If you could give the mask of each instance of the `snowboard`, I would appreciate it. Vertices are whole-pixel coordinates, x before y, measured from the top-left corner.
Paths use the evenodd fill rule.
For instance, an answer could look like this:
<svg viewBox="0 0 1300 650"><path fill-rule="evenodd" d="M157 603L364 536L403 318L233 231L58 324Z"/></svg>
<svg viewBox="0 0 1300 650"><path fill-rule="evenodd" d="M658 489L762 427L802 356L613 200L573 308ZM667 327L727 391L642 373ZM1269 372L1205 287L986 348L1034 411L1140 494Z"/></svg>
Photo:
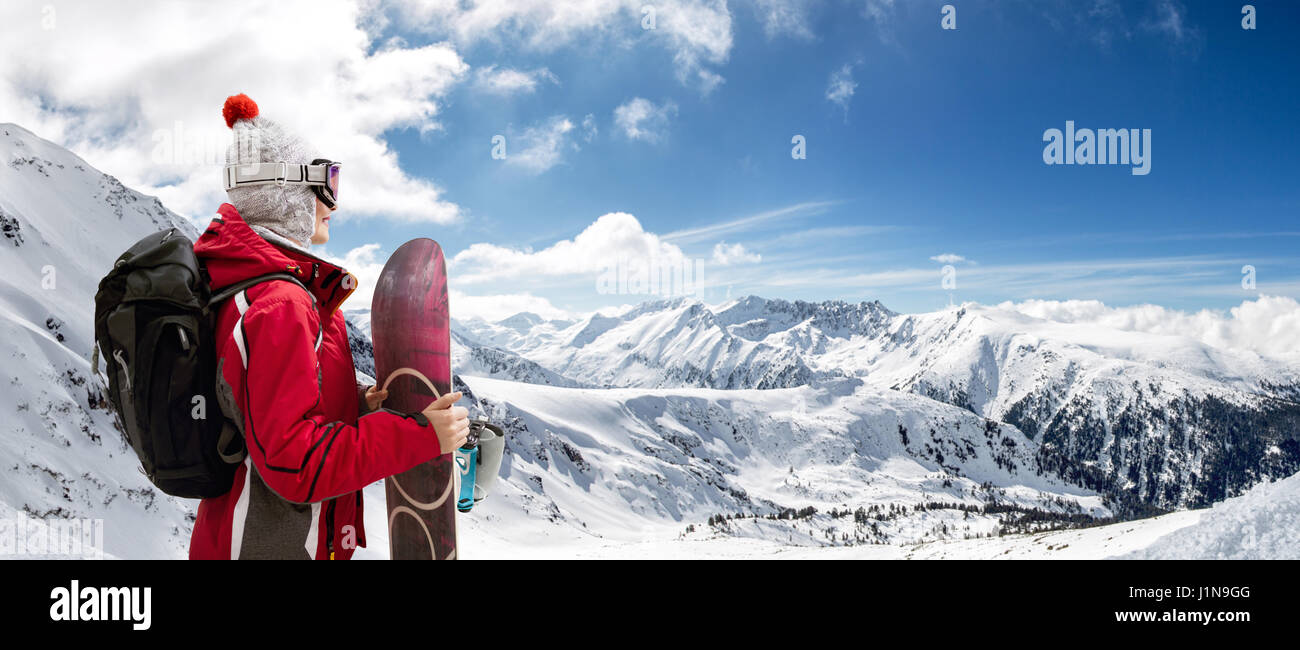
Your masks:
<svg viewBox="0 0 1300 650"><path fill-rule="evenodd" d="M381 272L372 301L371 330L377 383L390 391L383 407L408 414L422 411L440 395L451 391L450 328L444 255L438 243L428 238L407 241L392 254ZM453 453L445 454L385 480L390 559L455 559L457 554L456 518L458 491Z"/></svg>

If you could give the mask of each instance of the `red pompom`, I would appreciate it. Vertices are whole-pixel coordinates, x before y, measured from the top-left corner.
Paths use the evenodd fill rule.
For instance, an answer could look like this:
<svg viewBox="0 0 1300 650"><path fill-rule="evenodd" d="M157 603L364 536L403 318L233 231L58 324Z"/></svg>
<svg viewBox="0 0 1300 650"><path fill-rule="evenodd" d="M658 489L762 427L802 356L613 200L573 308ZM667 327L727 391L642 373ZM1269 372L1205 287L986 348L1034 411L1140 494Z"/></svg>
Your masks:
<svg viewBox="0 0 1300 650"><path fill-rule="evenodd" d="M258 105L244 93L227 97L222 113L228 127L232 128L235 121L242 119L251 119L257 117L259 113Z"/></svg>

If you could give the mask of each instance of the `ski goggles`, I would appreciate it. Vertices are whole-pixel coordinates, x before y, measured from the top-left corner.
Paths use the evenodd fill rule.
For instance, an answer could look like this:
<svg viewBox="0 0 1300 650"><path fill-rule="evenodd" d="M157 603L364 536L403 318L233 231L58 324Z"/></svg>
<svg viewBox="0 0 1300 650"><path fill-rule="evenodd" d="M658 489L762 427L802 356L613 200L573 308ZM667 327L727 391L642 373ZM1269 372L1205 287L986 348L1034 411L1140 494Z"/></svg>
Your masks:
<svg viewBox="0 0 1300 650"><path fill-rule="evenodd" d="M305 184L311 187L314 192L328 208L335 209L338 203L340 170L342 163L323 159L315 159L310 165L300 164L290 164L286 162L239 164L227 165L224 170L224 179L226 191L241 187L273 184L279 186L287 184Z"/></svg>

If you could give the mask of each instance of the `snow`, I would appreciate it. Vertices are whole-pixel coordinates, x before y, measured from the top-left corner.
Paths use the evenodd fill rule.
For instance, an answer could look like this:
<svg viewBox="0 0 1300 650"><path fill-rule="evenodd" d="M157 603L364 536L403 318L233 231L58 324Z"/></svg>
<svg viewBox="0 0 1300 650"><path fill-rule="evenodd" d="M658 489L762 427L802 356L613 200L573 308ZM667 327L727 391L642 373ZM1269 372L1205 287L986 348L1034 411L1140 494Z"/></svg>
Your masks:
<svg viewBox="0 0 1300 650"><path fill-rule="evenodd" d="M0 123L0 211L18 227L23 239L0 239L0 404L4 435L0 436L0 519L35 518L45 520L102 519L108 557L184 557L197 503L165 496L150 485L103 403L104 386L90 368L93 296L98 282L118 255L145 234L175 225L194 238L197 229L153 199L125 188L74 155L14 125Z"/></svg>
<svg viewBox="0 0 1300 650"><path fill-rule="evenodd" d="M655 301L563 322L524 313L497 322L453 321L453 364L472 408L507 429L507 455L495 493L460 519L461 556L468 559L548 557L894 558L1297 557L1297 467L1293 403L1300 390L1300 368L1291 361L1211 345L1189 337L1045 320L1007 309L972 304L927 314L895 314L876 302L792 302L751 296L712 306L690 299ZM0 125L0 429L0 520L102 520L107 558L184 558L197 502L168 497L150 487L103 403L103 383L89 367L95 285L120 252L149 232L174 225L195 236L193 225L66 151L14 125ZM1101 491L1036 464L1051 426L1055 448L1075 463L1127 475L1159 453L1159 470L1133 484L1175 512L1147 519L1025 534L1003 534L1005 509L1100 521L1116 512ZM1191 479L1219 472L1215 451L1234 444L1233 465L1248 467L1212 509L1187 510L1199 497ZM387 557L383 484L364 489L368 542L357 558ZM1222 426L1206 403L1259 426L1244 438L1215 438ZM364 382L369 311L346 311ZM1137 427L1140 439L1125 438L1121 421ZM1198 484L1225 484L1226 473Z"/></svg>
<svg viewBox="0 0 1300 650"><path fill-rule="evenodd" d="M1300 474L1274 482L1259 484L1243 495L1216 504L1195 523L1159 539L1145 548L1137 550L1124 557L1134 559L1300 559Z"/></svg>
<svg viewBox="0 0 1300 650"><path fill-rule="evenodd" d="M455 326L466 341L511 352L578 385L598 387L764 389L822 385L852 376L878 388L909 392L966 409L993 420L1018 425L1030 438L1049 439L1073 460L1094 465L1099 476L1120 476L1113 489L1134 489L1153 505L1165 508L1200 507L1243 491L1258 481L1282 478L1300 469L1300 446L1284 444L1300 417L1300 366L1295 361L1213 346L1191 337L1049 321L1004 308L969 304L924 314L895 314L877 303L791 302L749 296L714 307L685 298L646 303L612 316L594 315L564 330L551 326L522 329L528 319L512 320L513 329L472 320ZM1256 468L1217 482L1198 484L1194 477L1226 471L1211 449L1232 448ZM1259 433L1262 443L1244 448L1229 437L1242 420ZM492 377L533 381L498 371Z"/></svg>
<svg viewBox="0 0 1300 650"><path fill-rule="evenodd" d="M475 403L508 431L508 458L502 470L502 494L492 496L476 509L514 523L515 541L533 547L560 533L534 523L547 518L578 534L631 542L643 540L642 531L670 537L716 513L775 513L790 508L849 509L874 503L920 504L932 501L979 506L987 499L982 483L1004 488L997 498L1002 503L1064 511L1068 507L1103 517L1109 514L1096 495L1060 481L995 464L992 451L1003 451L1003 438L1015 438L1022 447L1006 455L1026 467L1034 445L1011 428L988 440L982 417L910 394L892 393L867 386L770 390L649 389L577 389L540 386L462 375ZM954 473L934 461L912 455L898 437L900 423L919 434L935 425L933 444L970 449ZM805 545L822 545L834 523L819 515L793 526L780 522L737 533L762 537L799 537ZM927 539L945 514L925 513L882 524L883 533L898 542ZM980 515L967 522L972 534L993 530L994 518Z"/></svg>
<svg viewBox="0 0 1300 650"><path fill-rule="evenodd" d="M734 537L703 532L683 536L679 530L642 529L642 539L623 540L550 530L544 535L532 535L521 545L518 526L503 525L501 510L486 502L458 519L463 559L823 559L1219 559L1300 559L1300 522L1300 474L1281 481L1261 485L1242 496L1229 499L1211 509L1176 512L1156 517L1087 528L1020 535L897 545L882 544L845 547L799 546L759 537ZM370 548L358 558L381 559L387 555ZM377 496L382 505L382 486Z"/></svg>

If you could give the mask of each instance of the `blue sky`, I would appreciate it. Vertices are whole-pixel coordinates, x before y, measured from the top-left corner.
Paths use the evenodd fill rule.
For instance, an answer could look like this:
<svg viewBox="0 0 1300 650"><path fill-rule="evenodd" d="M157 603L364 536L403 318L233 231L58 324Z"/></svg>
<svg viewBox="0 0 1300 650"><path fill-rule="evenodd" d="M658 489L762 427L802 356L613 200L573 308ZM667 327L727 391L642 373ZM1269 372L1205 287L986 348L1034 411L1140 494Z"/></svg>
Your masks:
<svg viewBox="0 0 1300 650"><path fill-rule="evenodd" d="M598 292L595 278L613 257L702 265L705 287L696 295L711 302L745 294L804 299L879 300L897 311L930 311L954 301L1097 300L1116 306L1151 303L1184 310L1223 309L1262 295L1300 296L1300 194L1296 108L1300 103L1299 6L1292 2L1257 2L1257 30L1242 30L1241 3L1188 0L929 1L925 0L672 0L655 5L656 28L643 30L642 2L607 0L570 7L532 0L486 1L453 7L415 2L342 3L340 35L325 50L361 47L339 67L370 65L371 89L322 103L374 129L365 136L396 158L382 164L338 130L313 133L318 146L345 161L344 205L327 251L354 264L364 280L403 241L424 235L440 240L451 260L452 286L468 309L501 314L517 305L537 311L578 313L653 297ZM1123 165L1049 166L1043 160L1045 129L1064 129L1068 119L1079 128L1151 129L1151 173L1139 177ZM188 184L158 181L48 114L37 114L73 150L189 214ZM241 90L278 100L280 116L293 114L276 93L286 79L269 76L256 80L214 80L175 102ZM171 124L167 110L147 98L136 102L156 123ZM429 58L416 66L380 58L386 52ZM956 30L941 29L942 5L956 7ZM255 48L281 35L238 32ZM791 159L794 135L806 138L806 160ZM956 269L956 289L941 286L944 263ZM1242 288L1244 265L1255 267L1255 289ZM505 136L506 159L491 156L496 135Z"/></svg>
<svg viewBox="0 0 1300 650"><path fill-rule="evenodd" d="M628 24L625 46L608 37L539 52L488 41L461 52L467 62L552 73L531 92L501 98L466 85L448 97L439 121L444 129L424 136L411 130L388 134L407 171L433 179L468 213L462 225L430 231L423 225L337 229L336 238L348 246L379 240L387 248L407 238L431 233L453 254L476 242L536 250L573 237L606 212L630 212L649 232L663 234L811 203L822 204L702 241L682 242L686 254L707 259L716 241L742 245L761 261L703 271L706 281L726 282L732 292L807 299L877 299L900 311L930 310L954 300L1095 299L1118 305L1147 302L1185 309L1230 306L1256 294L1242 289L1242 265L1254 265L1259 292L1296 296L1300 237L1297 131L1291 122L1300 99L1294 31L1300 24L1295 3L1260 3L1257 30L1242 30L1238 5L1202 2L1172 5L1180 23L1172 26L1160 3L1122 3L1116 15L1098 15L1088 3L957 3L957 30L940 29L940 2L900 3L875 21L858 5L823 3L807 12L808 35L766 32L759 12L733 9L734 46L727 62L714 69L726 80L708 93L677 79L669 53L638 43L638 23ZM1152 129L1152 172L1136 177L1124 166L1047 166L1042 159L1044 129L1064 127L1067 119L1082 127ZM491 136L520 131L560 114L574 123L573 142L553 167L537 173L491 158ZM514 279L490 286L497 291L525 290L571 310L635 299L595 294L589 278ZM614 108L636 97L676 106L655 143L631 139L614 124ZM831 77L847 66L856 89L844 105L826 99ZM955 292L940 287L941 254L959 255ZM599 131L590 143L582 140L579 121L591 114ZM807 159L791 159L792 135L807 137ZM391 32L416 43L422 36L396 28ZM727 286L715 286L703 298L725 297Z"/></svg>

